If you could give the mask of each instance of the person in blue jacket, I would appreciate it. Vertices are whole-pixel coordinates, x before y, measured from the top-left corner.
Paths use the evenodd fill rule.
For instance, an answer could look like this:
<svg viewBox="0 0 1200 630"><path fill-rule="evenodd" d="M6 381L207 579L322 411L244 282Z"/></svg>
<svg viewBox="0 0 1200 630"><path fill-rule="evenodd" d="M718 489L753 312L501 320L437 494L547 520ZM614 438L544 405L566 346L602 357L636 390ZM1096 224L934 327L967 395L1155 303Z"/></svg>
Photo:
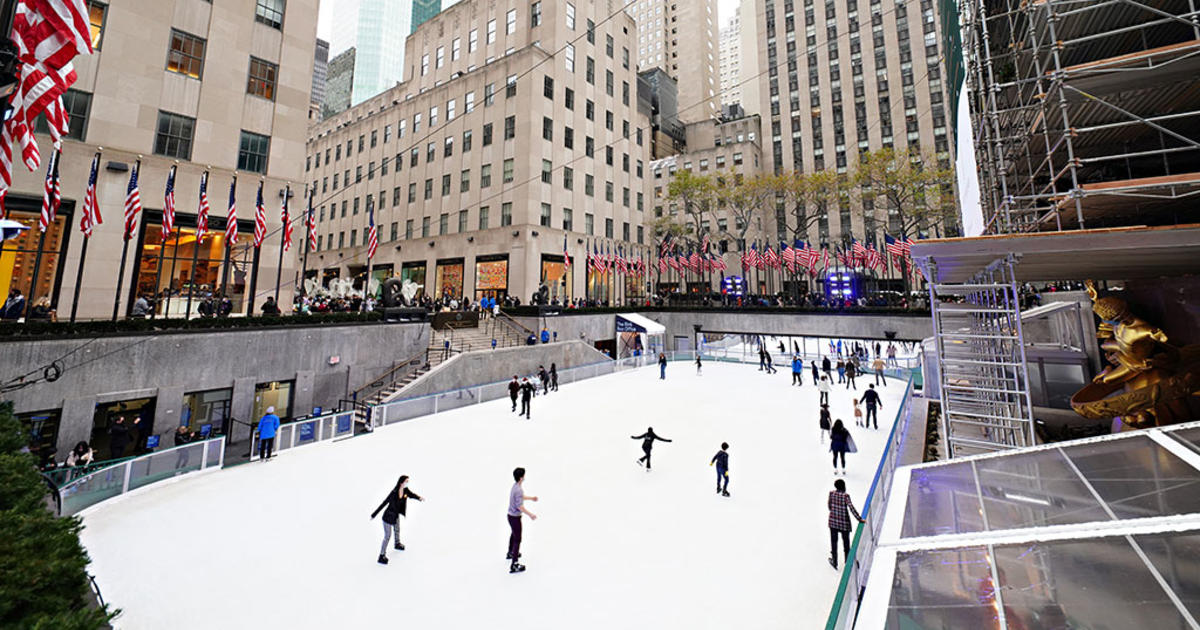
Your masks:
<svg viewBox="0 0 1200 630"><path fill-rule="evenodd" d="M794 355L791 364L793 380L793 385L802 385L802 377L804 365L799 355Z"/></svg>
<svg viewBox="0 0 1200 630"><path fill-rule="evenodd" d="M268 407L267 412L260 420L257 427L259 435L259 441L260 461L266 461L272 454L274 439L280 425L280 419L275 413L275 408L272 406Z"/></svg>

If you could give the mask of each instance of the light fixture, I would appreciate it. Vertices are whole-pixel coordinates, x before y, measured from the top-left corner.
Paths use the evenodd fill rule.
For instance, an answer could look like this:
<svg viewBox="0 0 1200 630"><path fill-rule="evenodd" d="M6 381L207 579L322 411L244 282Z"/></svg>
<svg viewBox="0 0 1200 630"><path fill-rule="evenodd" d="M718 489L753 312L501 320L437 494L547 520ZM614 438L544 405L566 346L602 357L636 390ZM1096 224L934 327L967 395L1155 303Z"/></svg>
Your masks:
<svg viewBox="0 0 1200 630"><path fill-rule="evenodd" d="M536 230L531 231L531 237L535 237L539 236L539 234Z"/></svg>
<svg viewBox="0 0 1200 630"><path fill-rule="evenodd" d="M431 241L429 244L429 247L433 248L435 245L435 241Z"/></svg>
<svg viewBox="0 0 1200 630"><path fill-rule="evenodd" d="M396 245L395 247L395 251L401 251L401 245Z"/></svg>
<svg viewBox="0 0 1200 630"><path fill-rule="evenodd" d="M512 233L512 235L514 238L519 236L520 232L518 230L514 230Z"/></svg>
<svg viewBox="0 0 1200 630"><path fill-rule="evenodd" d="M473 236L469 236L467 240L468 243L474 242L474 238Z"/></svg>

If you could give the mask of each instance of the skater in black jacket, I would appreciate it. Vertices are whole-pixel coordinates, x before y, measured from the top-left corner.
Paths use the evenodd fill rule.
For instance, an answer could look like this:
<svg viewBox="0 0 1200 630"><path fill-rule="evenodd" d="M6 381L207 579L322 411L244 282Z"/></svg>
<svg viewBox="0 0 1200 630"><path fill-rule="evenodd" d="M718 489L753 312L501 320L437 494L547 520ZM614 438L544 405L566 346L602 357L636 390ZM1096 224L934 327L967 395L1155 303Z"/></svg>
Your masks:
<svg viewBox="0 0 1200 630"><path fill-rule="evenodd" d="M657 440L667 442L671 442L672 440L663 438L655 434L651 426L647 430L644 434L637 436L631 436L631 439L643 439L642 449L644 453L643 457L636 460L639 464L645 461L645 467L647 471L651 470L651 453L654 441Z"/></svg>
<svg viewBox="0 0 1200 630"><path fill-rule="evenodd" d="M526 377L520 386L521 398L521 411L518 416L524 415L527 419L531 419L530 410L531 400L537 387L528 380Z"/></svg>
<svg viewBox="0 0 1200 630"><path fill-rule="evenodd" d="M550 379L550 387L551 391L558 391L558 376L556 367L556 363L552 363L549 373Z"/></svg>
<svg viewBox="0 0 1200 630"><path fill-rule="evenodd" d="M521 386L519 382L518 377L514 374L513 379L509 384L508 387L509 394L512 402L512 411L517 412L517 404L518 396L521 390Z"/></svg>
<svg viewBox="0 0 1200 630"><path fill-rule="evenodd" d="M394 536L394 549L404 551L405 547L400 541L400 529L399 516L406 516L407 500L411 498L424 502L423 498L407 488L409 476L401 475L395 487L371 515L372 520L383 510L383 522L384 534L378 559L378 563L388 565L386 551L388 540Z"/></svg>
<svg viewBox="0 0 1200 630"><path fill-rule="evenodd" d="M549 390L549 384L550 378L548 373L543 366L539 366L538 377L541 382L543 390L543 394L548 394Z"/></svg>
<svg viewBox="0 0 1200 630"><path fill-rule="evenodd" d="M728 476L729 462L728 450L729 445L723 442L721 445L721 450L716 453L710 461L710 465L716 464L717 480L717 493L726 497L730 496L727 489L729 480Z"/></svg>

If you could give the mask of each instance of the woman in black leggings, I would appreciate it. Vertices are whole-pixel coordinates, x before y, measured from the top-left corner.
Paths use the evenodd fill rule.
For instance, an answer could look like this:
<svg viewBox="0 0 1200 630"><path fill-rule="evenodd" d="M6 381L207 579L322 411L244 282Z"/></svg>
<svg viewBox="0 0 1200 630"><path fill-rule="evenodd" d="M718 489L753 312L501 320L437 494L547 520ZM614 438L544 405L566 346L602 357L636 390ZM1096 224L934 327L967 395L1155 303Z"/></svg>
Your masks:
<svg viewBox="0 0 1200 630"><path fill-rule="evenodd" d="M839 418L834 423L830 432L831 438L831 444L830 449L833 454L833 464L836 475L837 471L839 456L841 460L841 473L845 474L845 453L849 451L850 435Z"/></svg>

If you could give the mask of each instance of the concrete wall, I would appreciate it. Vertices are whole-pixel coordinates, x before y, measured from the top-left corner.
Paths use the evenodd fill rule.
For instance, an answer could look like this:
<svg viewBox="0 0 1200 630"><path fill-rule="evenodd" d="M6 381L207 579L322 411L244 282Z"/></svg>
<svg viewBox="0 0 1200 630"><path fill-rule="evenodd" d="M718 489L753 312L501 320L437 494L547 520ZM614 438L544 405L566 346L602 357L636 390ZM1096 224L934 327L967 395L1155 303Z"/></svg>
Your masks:
<svg viewBox="0 0 1200 630"><path fill-rule="evenodd" d="M524 377L535 373L539 365L549 368L552 363L556 364L558 370L595 363L609 359L605 355L584 342L574 340L565 342L470 352L461 354L438 366L412 383L397 395L397 399L414 397L466 387L508 380L515 374Z"/></svg>
<svg viewBox="0 0 1200 630"><path fill-rule="evenodd" d="M884 331L895 331L897 339L918 341L933 334L931 317L927 314L919 315L830 314L694 311L646 312L641 314L664 325L666 329L666 348L675 349L675 336L691 337L694 333L694 325L699 323L704 331L719 332L739 332L775 335L838 337L848 339L867 339L884 338ZM538 331L544 326L551 332L558 332L558 340L583 339L590 343L599 340L615 339L615 314L566 314L549 318L521 317L516 319L526 327Z"/></svg>
<svg viewBox="0 0 1200 630"><path fill-rule="evenodd" d="M179 426L185 393L232 387L232 416L242 421L250 418L257 383L294 380L292 414L308 414L314 406L333 407L339 399L428 346L429 326L422 323L408 323L217 331L79 339L0 342L3 381L33 370L39 375L45 365L62 357L63 377L54 383L41 383L9 393L3 398L14 401L16 413L63 409L56 449L64 455L75 442L90 439L96 404L153 396L157 397L154 427L156 434L165 435ZM329 365L333 356L340 358L336 365Z"/></svg>

